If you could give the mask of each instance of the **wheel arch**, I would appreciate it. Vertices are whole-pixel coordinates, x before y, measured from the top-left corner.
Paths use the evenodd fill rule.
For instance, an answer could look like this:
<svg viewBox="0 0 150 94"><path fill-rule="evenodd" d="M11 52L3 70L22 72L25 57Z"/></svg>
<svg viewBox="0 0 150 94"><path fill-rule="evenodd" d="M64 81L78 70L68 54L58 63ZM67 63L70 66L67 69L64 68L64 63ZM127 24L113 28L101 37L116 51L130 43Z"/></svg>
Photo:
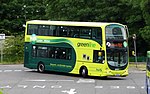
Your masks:
<svg viewBox="0 0 150 94"><path fill-rule="evenodd" d="M79 70L79 74L81 74L83 68L86 68L87 72L87 76L89 72L88 73L88 68L84 65L82 65Z"/></svg>
<svg viewBox="0 0 150 94"><path fill-rule="evenodd" d="M39 71L39 66L41 63L44 67L44 69L43 73L45 70L45 64L41 61L39 61L37 65L37 71L40 72L42 71Z"/></svg>

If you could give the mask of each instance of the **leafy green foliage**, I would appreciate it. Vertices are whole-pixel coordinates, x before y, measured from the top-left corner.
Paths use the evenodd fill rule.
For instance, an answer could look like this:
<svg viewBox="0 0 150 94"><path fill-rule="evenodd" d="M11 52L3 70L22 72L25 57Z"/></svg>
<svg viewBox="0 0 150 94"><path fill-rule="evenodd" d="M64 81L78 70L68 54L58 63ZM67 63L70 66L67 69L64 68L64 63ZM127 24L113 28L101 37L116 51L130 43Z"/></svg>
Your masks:
<svg viewBox="0 0 150 94"><path fill-rule="evenodd" d="M150 0L143 0L142 5L143 5L142 8L143 12L143 16L145 20L146 24L150 26Z"/></svg>
<svg viewBox="0 0 150 94"><path fill-rule="evenodd" d="M10 62L18 61L15 63L21 63L23 59L23 55L24 49L23 50L24 46L24 39L23 35L19 35L21 36L12 37L14 36L7 38L6 37L4 48L4 61L8 62L12 61Z"/></svg>
<svg viewBox="0 0 150 94"><path fill-rule="evenodd" d="M150 35L149 37L150 29L150 1L148 0L0 0L0 33L4 33L8 36L12 35L16 37L11 40L6 40L10 45L11 47L7 50L16 55L14 56L23 56L23 40L14 39L16 38L21 38L21 36L19 37L17 36L24 33L24 29L23 25L26 21L31 20L61 20L80 21L84 21L105 22L118 22L127 25L131 36L133 33L137 34L137 49L141 49L140 51L144 52L143 50L147 50L148 49L150 44L148 41L150 41ZM142 43L144 43L146 49L143 49L142 48ZM130 48L134 47L130 44ZM13 41L14 42L13 46L11 46ZM130 41L132 42L132 38ZM7 56L8 54L6 50ZM14 61L16 60L18 59L14 59ZM18 44L19 46L15 45Z"/></svg>
<svg viewBox="0 0 150 94"><path fill-rule="evenodd" d="M27 20L40 19L45 19L45 14L46 14L45 10L46 6L44 3L44 0L3 0L1 1L0 10L0 33L4 33L8 35L14 35L18 34L17 35L21 34L22 31L24 31L23 25Z"/></svg>
<svg viewBox="0 0 150 94"><path fill-rule="evenodd" d="M143 39L149 44L150 44L149 42L150 40L150 26L144 26L146 27L142 28L140 33Z"/></svg>
<svg viewBox="0 0 150 94"><path fill-rule="evenodd" d="M47 17L52 20L67 20L84 21L102 21L121 22L123 21L123 13L128 10L126 9L122 10L122 8L126 8L127 6L127 5L118 0L86 0L73 0L75 1L69 0L57 0L49 2L49 4L46 14L47 12Z"/></svg>

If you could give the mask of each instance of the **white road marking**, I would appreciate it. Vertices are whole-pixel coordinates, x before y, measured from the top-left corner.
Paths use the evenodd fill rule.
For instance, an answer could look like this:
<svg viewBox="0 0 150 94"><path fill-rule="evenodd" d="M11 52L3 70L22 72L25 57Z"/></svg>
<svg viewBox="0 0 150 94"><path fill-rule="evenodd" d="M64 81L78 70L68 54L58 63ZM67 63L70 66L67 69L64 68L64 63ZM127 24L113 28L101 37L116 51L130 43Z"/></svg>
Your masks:
<svg viewBox="0 0 150 94"><path fill-rule="evenodd" d="M40 88L44 89L46 86L45 85L43 86L36 85L32 87L35 88Z"/></svg>
<svg viewBox="0 0 150 94"><path fill-rule="evenodd" d="M12 72L12 70L4 70L4 72Z"/></svg>
<svg viewBox="0 0 150 94"><path fill-rule="evenodd" d="M23 71L29 72L27 71L35 71L37 70L28 69Z"/></svg>
<svg viewBox="0 0 150 94"><path fill-rule="evenodd" d="M70 89L70 91L65 90L61 92L65 93L72 94L78 93L73 91L75 91L75 89Z"/></svg>
<svg viewBox="0 0 150 94"><path fill-rule="evenodd" d="M28 82L45 82L47 80L25 80Z"/></svg>
<svg viewBox="0 0 150 94"><path fill-rule="evenodd" d="M127 86L127 89L135 89L135 86Z"/></svg>
<svg viewBox="0 0 150 94"><path fill-rule="evenodd" d="M145 86L142 86L141 89L145 89Z"/></svg>
<svg viewBox="0 0 150 94"><path fill-rule="evenodd" d="M110 86L111 89L119 89L121 87L117 86Z"/></svg>
<svg viewBox="0 0 150 94"><path fill-rule="evenodd" d="M0 89L10 89L12 88L8 85L6 86L4 86L0 87Z"/></svg>
<svg viewBox="0 0 150 94"><path fill-rule="evenodd" d="M41 88L42 89L46 88L46 85L33 85L32 89L33 87L33 89L37 88ZM9 89L13 88L9 85L3 85L5 86L0 86L0 89ZM63 87L64 86L58 85L54 85L49 88L55 89L59 89ZM120 89L120 86L104 86L109 88L112 89ZM30 86L28 85L17 85L17 88L22 88L24 89ZM136 89L136 86L127 86L125 87L123 88L125 89ZM103 86L95 86L95 89L102 89L105 87ZM71 93L69 93L70 92L71 92L71 88L70 91L66 91L62 91L62 92L67 93L68 92L68 93L68 94L73 94ZM140 89L145 89L145 87L143 86L139 86L142 88ZM72 90L73 90L73 89L72 88Z"/></svg>
<svg viewBox="0 0 150 94"><path fill-rule="evenodd" d="M74 82L74 80L46 80L49 82Z"/></svg>
<svg viewBox="0 0 150 94"><path fill-rule="evenodd" d="M50 82L52 81L57 82L74 82L74 80L46 80Z"/></svg>
<svg viewBox="0 0 150 94"><path fill-rule="evenodd" d="M26 71L33 71L29 69L27 70L23 70Z"/></svg>
<svg viewBox="0 0 150 94"><path fill-rule="evenodd" d="M28 82L74 82L74 80L25 80Z"/></svg>
<svg viewBox="0 0 150 94"><path fill-rule="evenodd" d="M14 70L14 72L21 72L23 70Z"/></svg>
<svg viewBox="0 0 150 94"><path fill-rule="evenodd" d="M95 88L99 88L102 89L104 87L102 86L95 86Z"/></svg>
<svg viewBox="0 0 150 94"><path fill-rule="evenodd" d="M93 79L80 79L75 83L95 83L95 80Z"/></svg>
<svg viewBox="0 0 150 94"><path fill-rule="evenodd" d="M62 88L62 86L58 85L53 85L55 86L51 86L51 88Z"/></svg>
<svg viewBox="0 0 150 94"><path fill-rule="evenodd" d="M1 73L3 71L1 70L0 70Z"/></svg>
<svg viewBox="0 0 150 94"><path fill-rule="evenodd" d="M29 86L25 85L18 85L19 88L27 88Z"/></svg>

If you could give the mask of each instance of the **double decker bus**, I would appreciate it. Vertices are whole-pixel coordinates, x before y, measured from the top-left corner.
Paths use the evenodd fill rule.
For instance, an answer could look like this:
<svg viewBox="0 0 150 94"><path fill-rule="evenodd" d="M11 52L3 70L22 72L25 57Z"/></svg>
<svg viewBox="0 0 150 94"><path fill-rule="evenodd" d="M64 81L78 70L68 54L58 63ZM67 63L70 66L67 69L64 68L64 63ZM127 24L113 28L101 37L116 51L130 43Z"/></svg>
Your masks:
<svg viewBox="0 0 150 94"><path fill-rule="evenodd" d="M128 31L126 26L118 23L114 23L92 22L84 22L62 21L51 21L35 20L31 20L33 21L28 21L26 24L25 36L24 59L24 66L31 69L36 69L40 72L49 71L63 72L67 73L78 74L82 75L83 77L90 76L98 76L102 77L113 76L119 76L124 77L128 75L128 64L129 66L128 57L128 41L127 37L128 35Z"/></svg>
<svg viewBox="0 0 150 94"><path fill-rule="evenodd" d="M147 94L150 94L150 51L147 51L147 58L146 71L146 88Z"/></svg>

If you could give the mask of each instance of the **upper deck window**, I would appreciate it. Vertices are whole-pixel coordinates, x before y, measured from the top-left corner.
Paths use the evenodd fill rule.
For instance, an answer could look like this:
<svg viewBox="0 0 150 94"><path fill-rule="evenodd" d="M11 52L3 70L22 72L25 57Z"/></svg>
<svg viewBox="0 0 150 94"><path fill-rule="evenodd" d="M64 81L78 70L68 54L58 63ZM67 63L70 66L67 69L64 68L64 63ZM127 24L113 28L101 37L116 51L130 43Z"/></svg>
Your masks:
<svg viewBox="0 0 150 94"><path fill-rule="evenodd" d="M49 35L50 27L51 26L45 25L39 25L38 34L39 35L44 36Z"/></svg>
<svg viewBox="0 0 150 94"><path fill-rule="evenodd" d="M28 35L37 34L35 35L46 36L51 36L56 35L56 26L44 25L28 24L30 25L28 25L27 33Z"/></svg>
<svg viewBox="0 0 150 94"><path fill-rule="evenodd" d="M39 36L52 36L65 37L78 38L89 39L93 39L99 41L103 40L102 39L102 31L101 27L92 27L76 26L62 26L52 25L48 25L32 24L28 24L27 35L30 35L35 34Z"/></svg>
<svg viewBox="0 0 150 94"><path fill-rule="evenodd" d="M36 34L37 36L38 32L38 25L29 24L28 27L27 34L29 35Z"/></svg>
<svg viewBox="0 0 150 94"><path fill-rule="evenodd" d="M126 40L126 32L124 27L119 25L108 25L106 28L106 39L111 39L109 40L116 39L118 39L116 40L121 39Z"/></svg>

